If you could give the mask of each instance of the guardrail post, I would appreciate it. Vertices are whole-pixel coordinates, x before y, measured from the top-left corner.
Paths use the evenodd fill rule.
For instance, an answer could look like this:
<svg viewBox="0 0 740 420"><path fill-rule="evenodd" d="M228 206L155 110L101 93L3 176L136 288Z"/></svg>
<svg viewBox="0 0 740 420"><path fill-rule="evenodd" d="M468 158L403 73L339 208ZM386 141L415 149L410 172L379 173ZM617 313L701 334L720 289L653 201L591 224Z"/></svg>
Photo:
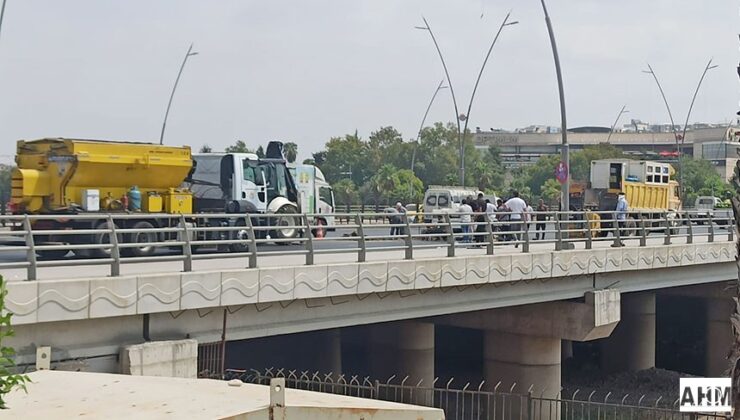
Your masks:
<svg viewBox="0 0 740 420"><path fill-rule="evenodd" d="M555 250L560 252L563 248L563 235L561 223L561 216L562 216L560 212L556 212L554 218L556 230L556 235Z"/></svg>
<svg viewBox="0 0 740 420"><path fill-rule="evenodd" d="M584 216L586 227L586 238L585 249L589 250L592 249L592 238L593 232L591 228L591 220L589 216L591 214L590 211L585 211Z"/></svg>
<svg viewBox="0 0 740 420"><path fill-rule="evenodd" d="M404 219L406 232L405 237L405 247L406 245L405 254L405 259L409 260L413 258L413 239L411 231L411 227L408 215L404 213Z"/></svg>
<svg viewBox="0 0 740 420"><path fill-rule="evenodd" d="M693 228L690 213L686 212L687 226L687 244L692 244L693 242Z"/></svg>
<svg viewBox="0 0 740 420"><path fill-rule="evenodd" d="M525 217L523 217L521 221L523 224L523 237L522 252L525 253L529 252L530 245L529 228L529 223L526 219L526 215Z"/></svg>
<svg viewBox="0 0 740 420"><path fill-rule="evenodd" d="M192 271L192 249L189 229L188 228L184 214L180 214L180 225L182 228L182 233L185 244L183 247L183 253L184 257L183 262L183 271L188 272Z"/></svg>
<svg viewBox="0 0 740 420"><path fill-rule="evenodd" d="M250 243L249 249L250 253L248 261L248 268L257 268L257 247L256 236L253 223L251 218L248 213L243 217L245 217L245 224L247 228L247 233L248 239Z"/></svg>
<svg viewBox="0 0 740 420"><path fill-rule="evenodd" d="M613 222L612 220L612 225L614 229L614 242L613 246L616 247L620 247L622 246L622 242L620 226L619 225L618 215L615 211L612 216Z"/></svg>
<svg viewBox="0 0 740 420"><path fill-rule="evenodd" d="M113 277L120 276L120 251L116 229L114 221L112 215L109 214L107 219L110 232L109 236L110 240L111 248L111 256L113 260L111 264L111 276Z"/></svg>
<svg viewBox="0 0 740 420"><path fill-rule="evenodd" d="M664 219L665 221L665 234L664 245L670 245L671 243L671 223L667 212Z"/></svg>
<svg viewBox="0 0 740 420"><path fill-rule="evenodd" d="M733 241L734 237L735 221L733 216L729 216L727 221L728 239L728 241Z"/></svg>
<svg viewBox="0 0 740 420"><path fill-rule="evenodd" d="M313 235L312 235L310 223L308 215L304 214L302 216L306 234L305 248L307 252L306 255L306 260L305 265L314 265L314 252Z"/></svg>
<svg viewBox="0 0 740 420"><path fill-rule="evenodd" d="M647 236L647 232L645 220L644 215L643 213L640 213L640 224L641 228L640 239L640 246L642 247L646 246Z"/></svg>
<svg viewBox="0 0 740 420"><path fill-rule="evenodd" d="M454 231L449 213L444 213L445 229L447 234L448 250L448 257L455 257L455 242Z"/></svg>
<svg viewBox="0 0 740 420"><path fill-rule="evenodd" d="M27 248L27 257L29 264L27 271L27 280L37 280L37 261L35 249L35 242L33 237L31 223L28 215L25 215L23 222L24 229L26 234L25 240Z"/></svg>
<svg viewBox="0 0 740 420"><path fill-rule="evenodd" d="M714 236L715 236L713 219L712 215L712 211L708 212L708 242L714 242Z"/></svg>
<svg viewBox="0 0 740 420"><path fill-rule="evenodd" d="M366 247L366 242L363 223L362 215L358 213L355 216L355 221L357 225L358 243L359 247L358 254L358 262L366 262L366 256L367 252Z"/></svg>
<svg viewBox="0 0 740 420"><path fill-rule="evenodd" d="M528 420L532 420L534 417L534 401L533 399L532 392L533 391L529 390L526 397L527 405L527 412L526 419Z"/></svg>
<svg viewBox="0 0 740 420"><path fill-rule="evenodd" d="M492 224L491 214L486 213L485 218L486 224L485 226L488 237L488 243L486 248L487 255L494 255L494 245L495 239L494 230Z"/></svg>

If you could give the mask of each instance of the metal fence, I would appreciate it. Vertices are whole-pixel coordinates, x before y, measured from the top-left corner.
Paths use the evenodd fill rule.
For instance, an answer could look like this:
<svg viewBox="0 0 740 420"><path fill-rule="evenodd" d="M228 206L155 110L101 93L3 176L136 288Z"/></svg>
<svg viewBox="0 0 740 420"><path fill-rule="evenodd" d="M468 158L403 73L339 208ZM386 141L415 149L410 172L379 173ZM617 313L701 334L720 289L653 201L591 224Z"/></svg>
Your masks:
<svg viewBox="0 0 740 420"><path fill-rule="evenodd" d="M443 382L436 379L432 385L411 382L408 377L400 379L394 376L385 381L373 380L367 377L326 374L279 369L267 369L263 371L230 369L225 372L224 380L238 379L245 382L268 385L271 378L280 377L286 378L286 387L305 390L434 407L444 410L446 420L674 420L723 420L731 418L727 413L681 413L678 408L679 401L660 397L649 399L644 395L631 398L627 395L618 397L610 392L602 399L594 399L595 392L583 395L577 390L566 395L561 391L551 397L544 396L546 392L536 393L532 387L522 392L517 391L516 384L507 387L501 383L489 384L482 382L476 385L468 383L458 386L453 379Z"/></svg>
<svg viewBox="0 0 740 420"><path fill-rule="evenodd" d="M437 248L439 257L453 257L460 249L491 256L503 247L529 252L534 244L545 244L557 250L573 248L591 249L595 246L646 246L650 240L652 244L692 243L700 241L733 240L735 231L732 216L700 218L693 212L659 212L647 214L632 214L623 221L613 212L534 212L517 221L512 213L475 213L469 214L449 213L412 215L385 213L323 214L297 214L287 213L260 215L214 214L113 214L0 216L0 221L11 227L0 232L0 269L25 268L28 280L36 280L38 268L67 266L108 265L112 276L120 276L122 264L162 261L180 261L183 271L193 271L193 261L217 258L241 258L248 268L258 267L260 256L303 256L302 264L313 265L318 256L329 254L354 254L357 262L365 262L371 252L391 252L387 258L413 259L417 252ZM349 218L350 223L327 226L326 219ZM382 226L367 223L368 219L389 221ZM15 253L15 262L2 256ZM548 248L538 245L539 251Z"/></svg>

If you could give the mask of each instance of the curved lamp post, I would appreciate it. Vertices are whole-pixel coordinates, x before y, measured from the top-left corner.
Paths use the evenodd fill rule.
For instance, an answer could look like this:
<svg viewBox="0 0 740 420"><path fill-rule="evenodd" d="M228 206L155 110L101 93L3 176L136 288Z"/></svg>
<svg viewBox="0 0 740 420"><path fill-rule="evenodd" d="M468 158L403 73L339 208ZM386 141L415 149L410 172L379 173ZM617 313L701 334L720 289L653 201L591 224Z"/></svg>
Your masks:
<svg viewBox="0 0 740 420"><path fill-rule="evenodd" d="M469 116L476 91L486 65L500 34L505 26L513 25L518 23L518 21L508 22L511 12L509 12L499 28L489 48L486 56L479 72L470 100L467 111L468 115L460 113L446 63L435 36L427 20L422 16L425 26L415 28L428 31L437 51L445 73L445 75L452 98L455 112L455 116L458 132L458 137L460 153L460 182L461 186L465 186L465 154L464 137L469 119ZM461 128L460 121L465 121L465 129Z"/></svg>
<svg viewBox="0 0 740 420"><path fill-rule="evenodd" d="M626 105L624 105L621 109L619 113L611 127L606 143L608 144L610 143L610 139L620 118L623 114L631 112L628 110L626 110Z"/></svg>
<svg viewBox="0 0 740 420"><path fill-rule="evenodd" d="M448 86L444 86L444 80L445 79L441 80L434 93L427 107L422 119L420 127L418 132L417 137L412 155L411 166L411 170L413 174L415 165L415 158L420 139L425 122L429 112L440 90L448 88Z"/></svg>
<svg viewBox="0 0 740 420"><path fill-rule="evenodd" d="M2 24L5 10L6 0L2 0L2 5L0 7L0 33L1 35Z"/></svg>
<svg viewBox="0 0 740 420"><path fill-rule="evenodd" d="M198 52L193 52L193 43L189 47L181 65L173 87L168 103L164 119L160 136L160 145L163 144L163 141L168 117L176 89L188 58L198 54Z"/></svg>
<svg viewBox="0 0 740 420"><path fill-rule="evenodd" d="M683 146L685 138L687 128L692 110L700 88L707 73L709 70L719 67L716 65L712 65L713 59L714 58L710 58L703 72L697 85L688 110L684 126L683 127L681 142Z"/></svg>

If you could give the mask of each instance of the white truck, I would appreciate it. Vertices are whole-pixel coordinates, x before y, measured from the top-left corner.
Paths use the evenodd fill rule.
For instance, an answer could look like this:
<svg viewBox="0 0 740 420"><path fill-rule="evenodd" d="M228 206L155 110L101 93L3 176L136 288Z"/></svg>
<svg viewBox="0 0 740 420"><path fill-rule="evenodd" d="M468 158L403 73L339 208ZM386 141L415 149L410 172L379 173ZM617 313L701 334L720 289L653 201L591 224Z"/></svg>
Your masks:
<svg viewBox="0 0 740 420"><path fill-rule="evenodd" d="M320 169L312 165L295 165L288 168L295 182L298 193L298 205L301 212L316 215L313 222L317 227L314 231L314 234L319 237L323 237L326 230L331 231L335 230L335 218L333 214L335 211L335 201L332 187L326 180L324 175Z"/></svg>
<svg viewBox="0 0 740 420"><path fill-rule="evenodd" d="M709 196L700 196L696 198L695 203L696 217L703 219L709 218L710 216L714 219L720 219L715 221L718 225L724 225L728 223L728 219L732 216L732 209L725 205L723 201L717 197ZM699 221L700 225L703 221Z"/></svg>

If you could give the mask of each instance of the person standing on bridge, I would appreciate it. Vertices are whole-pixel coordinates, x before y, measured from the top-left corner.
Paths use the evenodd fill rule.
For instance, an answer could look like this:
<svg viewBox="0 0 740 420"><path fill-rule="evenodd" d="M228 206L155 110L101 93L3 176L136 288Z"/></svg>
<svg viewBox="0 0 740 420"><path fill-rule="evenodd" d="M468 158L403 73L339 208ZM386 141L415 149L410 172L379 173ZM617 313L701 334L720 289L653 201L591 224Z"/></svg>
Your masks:
<svg viewBox="0 0 740 420"><path fill-rule="evenodd" d="M523 229L522 223L526 223L525 217L526 217L527 204L523 199L519 197L519 191L513 191L512 196L505 204L511 213L510 218L511 224L510 229L516 242L515 247L519 247L519 242L523 238L519 232Z"/></svg>
<svg viewBox="0 0 740 420"><path fill-rule="evenodd" d="M626 226L626 220L628 207L628 203L624 192L620 192L618 195L618 198L615 211L619 229L620 237L624 237L628 233L624 230ZM620 245L624 247L624 242L620 240Z"/></svg>
<svg viewBox="0 0 740 420"><path fill-rule="evenodd" d="M467 199L463 199L458 211L461 213L460 219L461 225L462 235L463 233L462 240L463 243L470 243L470 237L472 217L473 209L469 202L473 200L469 198Z"/></svg>
<svg viewBox="0 0 740 420"><path fill-rule="evenodd" d="M401 202L397 202L395 206L395 213L391 220L391 236L400 236L405 234L405 227L401 224L405 222L405 218L407 210Z"/></svg>
<svg viewBox="0 0 740 420"><path fill-rule="evenodd" d="M540 240L540 235L542 240L544 240L546 234L545 232L546 228L547 214L545 213L549 211L549 207L545 204L543 199L539 199L539 201L537 209L537 213L535 217L536 221L536 240ZM540 234L540 230L542 233Z"/></svg>

